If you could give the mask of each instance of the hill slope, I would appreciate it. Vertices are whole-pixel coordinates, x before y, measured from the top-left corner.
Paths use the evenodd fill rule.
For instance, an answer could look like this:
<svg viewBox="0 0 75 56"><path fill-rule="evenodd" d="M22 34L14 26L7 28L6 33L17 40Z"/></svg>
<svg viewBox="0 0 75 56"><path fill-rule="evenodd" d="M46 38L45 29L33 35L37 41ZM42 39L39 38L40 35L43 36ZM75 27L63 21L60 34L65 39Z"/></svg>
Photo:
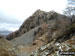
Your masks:
<svg viewBox="0 0 75 56"><path fill-rule="evenodd" d="M15 38L24 34L32 29L33 29L38 26L41 25L42 27L38 29L39 30L36 32L41 31L47 30L48 31L47 27L48 29L50 27L50 24L53 24L51 26L58 25L60 25L60 27L65 27L71 24L71 22L69 18L63 15L57 13L53 11L49 12L41 11L42 10L37 10L33 15L28 18L26 18L28 19L24 21L24 22L19 29L19 30L12 33L7 36L7 39L10 40L11 40ZM43 34L43 33L44 32L40 33ZM55 27L54 26L54 28L55 28ZM46 29L43 29L44 28Z"/></svg>

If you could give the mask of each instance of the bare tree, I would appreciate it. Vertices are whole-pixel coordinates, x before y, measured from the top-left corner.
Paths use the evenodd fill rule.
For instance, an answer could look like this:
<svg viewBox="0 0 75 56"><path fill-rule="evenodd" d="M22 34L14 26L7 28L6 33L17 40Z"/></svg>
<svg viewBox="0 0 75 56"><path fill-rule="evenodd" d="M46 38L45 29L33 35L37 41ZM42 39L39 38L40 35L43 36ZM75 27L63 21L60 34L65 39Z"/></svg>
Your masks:
<svg viewBox="0 0 75 56"><path fill-rule="evenodd" d="M75 0L68 0L68 4L66 9L64 10L64 14L67 16L75 15Z"/></svg>

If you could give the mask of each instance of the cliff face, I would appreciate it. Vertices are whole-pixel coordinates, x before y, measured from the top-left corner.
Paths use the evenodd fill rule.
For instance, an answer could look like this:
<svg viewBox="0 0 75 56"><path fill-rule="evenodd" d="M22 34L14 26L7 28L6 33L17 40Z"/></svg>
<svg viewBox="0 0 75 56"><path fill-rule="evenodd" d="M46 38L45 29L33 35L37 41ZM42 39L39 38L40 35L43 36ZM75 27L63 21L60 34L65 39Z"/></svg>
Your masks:
<svg viewBox="0 0 75 56"><path fill-rule="evenodd" d="M38 30L34 32L34 36L35 35L39 37L40 36L47 32L52 28L53 30L53 28L57 28L58 27L63 29L64 28L70 25L71 23L70 19L69 18L65 16L60 14L53 11L49 12L41 11L42 10L37 10L33 15L28 18L26 18L28 19L24 21L24 22L19 29L19 30L16 31L8 35L7 38L9 40L13 39L26 33L32 29L34 29L36 27L41 25L41 28L40 26ZM38 34L39 34L40 35L38 35Z"/></svg>

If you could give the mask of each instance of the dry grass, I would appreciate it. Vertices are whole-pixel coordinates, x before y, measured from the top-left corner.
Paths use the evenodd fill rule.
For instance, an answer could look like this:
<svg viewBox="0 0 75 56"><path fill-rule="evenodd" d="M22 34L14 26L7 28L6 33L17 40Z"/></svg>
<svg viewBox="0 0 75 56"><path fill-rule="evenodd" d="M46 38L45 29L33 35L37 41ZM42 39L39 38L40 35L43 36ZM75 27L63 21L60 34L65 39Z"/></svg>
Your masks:
<svg viewBox="0 0 75 56"><path fill-rule="evenodd" d="M12 49L15 48L5 39L0 39L0 56L16 56L16 53L13 51L17 51Z"/></svg>

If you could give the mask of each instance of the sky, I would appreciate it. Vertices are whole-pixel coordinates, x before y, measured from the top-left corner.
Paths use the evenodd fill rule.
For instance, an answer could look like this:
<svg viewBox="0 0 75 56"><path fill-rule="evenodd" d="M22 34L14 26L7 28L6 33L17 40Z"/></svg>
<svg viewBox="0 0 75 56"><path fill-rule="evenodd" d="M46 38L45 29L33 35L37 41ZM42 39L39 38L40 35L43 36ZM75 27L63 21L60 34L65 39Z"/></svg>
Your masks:
<svg viewBox="0 0 75 56"><path fill-rule="evenodd" d="M25 20L30 16L38 9L45 11L48 11L46 12L53 10L57 12L62 14L64 9L65 9L67 4L67 0L0 0L0 31L8 30L9 31L13 31L18 30L21 25L24 21Z"/></svg>

